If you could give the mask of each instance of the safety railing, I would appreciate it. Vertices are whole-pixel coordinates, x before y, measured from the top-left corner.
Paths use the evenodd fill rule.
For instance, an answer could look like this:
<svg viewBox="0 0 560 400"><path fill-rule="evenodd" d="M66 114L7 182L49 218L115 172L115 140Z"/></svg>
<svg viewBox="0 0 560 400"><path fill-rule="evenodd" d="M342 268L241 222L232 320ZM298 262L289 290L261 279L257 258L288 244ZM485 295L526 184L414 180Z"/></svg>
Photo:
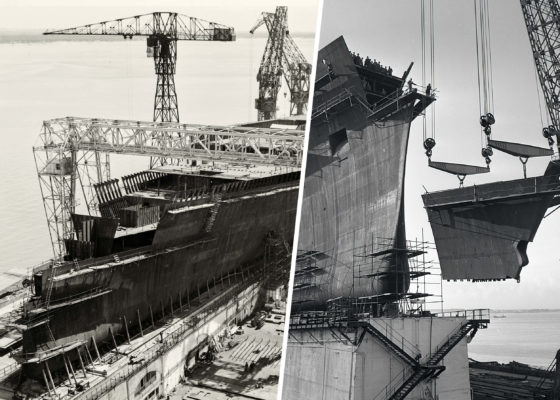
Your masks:
<svg viewBox="0 0 560 400"><path fill-rule="evenodd" d="M400 347L400 349L414 358L416 355L420 354L420 350L418 346L410 341L393 329L389 323L387 323L385 319L377 318L371 318L366 321L374 327L383 334L384 334L387 339L392 341L396 346ZM396 337L396 340L391 339Z"/></svg>
<svg viewBox="0 0 560 400"><path fill-rule="evenodd" d="M473 186L442 191L425 193L424 198L425 207L438 206L448 204L470 202L474 203L507 197L538 194L549 194L560 193L560 175L545 175L531 178L491 183L478 186Z"/></svg>
<svg viewBox="0 0 560 400"><path fill-rule="evenodd" d="M20 365L16 362L15 362L1 368L0 371L0 380L5 378L13 374L20 369Z"/></svg>
<svg viewBox="0 0 560 400"><path fill-rule="evenodd" d="M450 310L434 314L438 317L460 317L464 318L469 321L490 321L490 309L472 309L470 310Z"/></svg>
<svg viewBox="0 0 560 400"><path fill-rule="evenodd" d="M354 96L351 90L346 88L336 95L328 99L324 102L313 108L312 113L312 119L317 118L320 114L325 113L334 106L352 98Z"/></svg>

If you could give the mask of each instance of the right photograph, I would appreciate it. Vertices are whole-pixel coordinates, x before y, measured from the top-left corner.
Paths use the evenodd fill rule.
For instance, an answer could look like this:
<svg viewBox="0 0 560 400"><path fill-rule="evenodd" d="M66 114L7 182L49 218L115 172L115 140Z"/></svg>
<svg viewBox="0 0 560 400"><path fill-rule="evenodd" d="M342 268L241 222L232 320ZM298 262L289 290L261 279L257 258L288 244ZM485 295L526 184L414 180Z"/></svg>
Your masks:
<svg viewBox="0 0 560 400"><path fill-rule="evenodd" d="M303 188L282 387L282 399L392 399L560 399L560 277L557 230L560 212L560 164L559 160L560 126L560 8L558 0L445 2L436 0L406 1L324 0Z"/></svg>

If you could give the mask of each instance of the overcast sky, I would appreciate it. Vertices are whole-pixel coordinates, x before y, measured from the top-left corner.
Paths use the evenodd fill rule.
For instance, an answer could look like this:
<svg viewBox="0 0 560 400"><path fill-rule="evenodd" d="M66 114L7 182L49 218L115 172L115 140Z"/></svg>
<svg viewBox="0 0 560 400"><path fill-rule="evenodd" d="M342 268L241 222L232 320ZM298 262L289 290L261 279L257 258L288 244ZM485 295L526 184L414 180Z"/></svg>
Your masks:
<svg viewBox="0 0 560 400"><path fill-rule="evenodd" d="M168 11L181 13L186 15L232 26L241 31L250 29L255 22L258 15L263 11L274 11L276 5L286 5L290 8L289 21L290 27L294 32L309 31L309 20L314 22L310 25L315 27L318 0L285 0L280 3L268 0L251 1L247 0L236 1L226 0L165 0L161 1L147 0L82 0L78 2L70 0L0 0L0 30L41 30L78 26L90 23L109 20L157 11Z"/></svg>
<svg viewBox="0 0 560 400"><path fill-rule="evenodd" d="M476 61L474 10L472 1L457 1L435 0L435 82L431 82L438 91L436 106L436 144L433 160L485 165L480 153L481 148ZM494 0L490 2L492 52L494 79L494 111L496 123L493 129L493 139L515 141L547 147L547 142L540 136L542 127L535 80L535 72L529 43L518 1ZM385 65L390 65L398 76L414 61L412 77L415 82L421 82L420 1L400 0L357 0L347 1L325 0L320 39L321 48L340 35L344 36L350 50L381 61ZM560 211L543 221L534 241L528 246L529 265L522 270L520 284L513 281L490 283L448 283L444 285L444 295L447 307L468 308L488 307L493 308L560 308L560 267L557 226L560 222ZM458 187L456 177L428 168L422 145L422 122L419 118L413 124L409 146L405 195L408 238L420 237L423 229L426 236L431 237L431 232L420 196L424 187L430 191ZM491 166L492 172L475 178L467 178L466 184L522 178L522 166L516 158L495 152ZM528 168L530 176L543 173L548 160L529 160Z"/></svg>

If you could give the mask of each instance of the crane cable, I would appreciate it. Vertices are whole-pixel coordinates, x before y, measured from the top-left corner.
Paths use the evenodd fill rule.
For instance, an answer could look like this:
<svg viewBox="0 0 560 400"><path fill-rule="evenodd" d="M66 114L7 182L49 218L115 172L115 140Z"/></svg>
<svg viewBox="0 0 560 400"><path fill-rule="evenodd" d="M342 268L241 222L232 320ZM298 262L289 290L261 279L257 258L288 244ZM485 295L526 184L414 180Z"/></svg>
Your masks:
<svg viewBox="0 0 560 400"><path fill-rule="evenodd" d="M435 42L434 25L434 13L433 0L428 0L427 8L425 0L421 0L421 37L422 59L422 88L426 89L426 94L430 95L431 88L435 81L435 57L434 46ZM436 128L435 121L435 106L432 104L430 119L430 132L428 132L428 125L426 111L423 115L423 143L428 159L431 159L432 150L435 145L435 132ZM426 71L429 70L430 83L426 83ZM429 62L427 59L429 55Z"/></svg>
<svg viewBox="0 0 560 400"><path fill-rule="evenodd" d="M493 114L494 110L493 76L492 67L491 36L488 0L473 0L474 4L476 52L477 60L477 70L479 101L479 107L481 131L481 153L489 167L493 153L492 148L488 145L488 141L491 137L491 126L496 122Z"/></svg>

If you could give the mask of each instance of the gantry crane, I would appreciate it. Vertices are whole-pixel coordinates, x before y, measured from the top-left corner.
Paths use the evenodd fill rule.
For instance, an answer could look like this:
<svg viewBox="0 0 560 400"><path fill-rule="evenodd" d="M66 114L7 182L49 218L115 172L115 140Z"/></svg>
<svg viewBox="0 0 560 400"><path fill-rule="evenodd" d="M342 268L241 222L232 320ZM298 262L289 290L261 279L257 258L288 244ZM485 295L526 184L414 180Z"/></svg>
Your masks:
<svg viewBox="0 0 560 400"><path fill-rule="evenodd" d="M521 0L521 7L533 54L534 61L552 125L543 129L543 135L548 139L550 146L553 146L553 136L557 137L557 145L560 150L560 61L558 51L560 44L560 8L557 0Z"/></svg>
<svg viewBox="0 0 560 400"><path fill-rule="evenodd" d="M276 118L276 106L278 93L280 89L282 75L284 76L290 92L290 115L303 115L307 107L309 91L309 82L311 71L311 67L293 40L289 33L287 21L287 7L279 5L274 13L265 12L250 31L252 35L262 24L266 25L269 34L257 77L259 84L259 96L255 101L255 107L258 111L258 121Z"/></svg>
<svg viewBox="0 0 560 400"><path fill-rule="evenodd" d="M153 120L163 122L179 122L179 112L174 80L174 75L176 70L177 40L202 41L231 41L235 40L234 28L172 12L154 12L154 13L113 20L60 30L46 31L44 35L115 35L130 39L136 36L147 36L147 54L154 58L154 65L157 78L157 83L155 96Z"/></svg>
<svg viewBox="0 0 560 400"><path fill-rule="evenodd" d="M252 166L273 165L279 171L291 172L299 169L302 161L304 131L291 129L232 126L211 126L187 124L75 118L68 117L44 121L37 145L33 149L42 196L55 258L60 259L65 255L64 240L74 238L71 216L75 211L80 188L87 205L97 202L94 185L102 181L97 179L101 164L94 154L121 154L145 156L155 158L187 159ZM93 216L98 207L88 207L88 213ZM152 137L166 137L165 141L153 141Z"/></svg>

